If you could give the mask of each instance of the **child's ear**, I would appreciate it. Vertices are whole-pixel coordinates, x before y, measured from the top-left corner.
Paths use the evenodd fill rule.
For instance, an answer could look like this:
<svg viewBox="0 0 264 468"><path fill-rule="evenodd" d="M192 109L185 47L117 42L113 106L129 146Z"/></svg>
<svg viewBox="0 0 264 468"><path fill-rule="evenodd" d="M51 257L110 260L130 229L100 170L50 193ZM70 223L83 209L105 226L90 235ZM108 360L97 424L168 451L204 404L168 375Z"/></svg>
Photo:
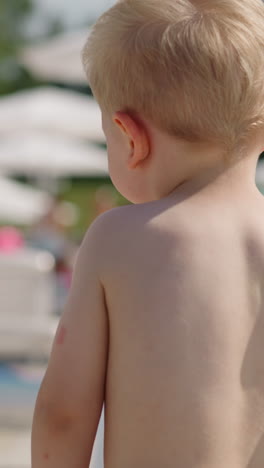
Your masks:
<svg viewBox="0 0 264 468"><path fill-rule="evenodd" d="M113 119L114 122L119 128L122 132L128 138L131 151L129 156L128 165L130 169L134 169L140 167L141 164L146 161L150 154L150 142L149 138L148 133L144 126L128 114L123 112L118 112L114 114Z"/></svg>

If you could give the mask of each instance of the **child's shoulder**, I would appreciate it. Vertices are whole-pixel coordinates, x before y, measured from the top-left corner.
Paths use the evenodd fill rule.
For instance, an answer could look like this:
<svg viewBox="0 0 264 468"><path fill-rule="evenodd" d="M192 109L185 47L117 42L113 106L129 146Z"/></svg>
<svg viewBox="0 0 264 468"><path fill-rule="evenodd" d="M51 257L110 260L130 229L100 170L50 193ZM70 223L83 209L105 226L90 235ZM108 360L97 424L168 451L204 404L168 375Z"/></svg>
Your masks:
<svg viewBox="0 0 264 468"><path fill-rule="evenodd" d="M97 218L87 232L93 232L96 237L104 238L107 243L107 240L112 241L119 238L132 235L136 232L144 230L149 232L155 229L155 227L163 217L167 210L171 208L165 200L161 199L156 201L147 203L126 205L114 208L104 213ZM174 206L174 214L182 219L182 214Z"/></svg>
<svg viewBox="0 0 264 468"><path fill-rule="evenodd" d="M158 233L160 237L172 229L175 237L189 230L191 222L189 217L185 215L180 207L169 204L164 200L156 201L142 204L128 205L123 206L112 209L101 215L95 220L88 230L86 237L84 241L84 246L92 238L93 250L104 257L112 258L122 255L122 249L127 251L128 245L130 248L138 243L142 243L143 237L145 242L150 239Z"/></svg>
<svg viewBox="0 0 264 468"><path fill-rule="evenodd" d="M133 244L138 236L134 234L138 232L140 222L138 222L141 210L137 205L128 205L109 210L96 218L87 231L79 251L78 257L87 269L97 272L103 283L103 279L107 276L109 272L113 273L119 266L120 261L125 258L133 240Z"/></svg>
<svg viewBox="0 0 264 468"><path fill-rule="evenodd" d="M95 231L98 235L100 232L105 236L108 232L110 233L114 232L117 236L119 231L121 235L126 229L129 225L129 230L133 229L133 231L138 228L142 227L142 223L145 223L158 213L158 208L159 202L151 202L143 204L127 205L114 208L104 213L97 218L90 227L88 231ZM120 228L122 228L122 233L120 229Z"/></svg>
<svg viewBox="0 0 264 468"><path fill-rule="evenodd" d="M95 236L98 240L98 235L100 239L104 238L105 242L112 240L113 240L113 236L117 237L123 233L129 223L131 223L132 218L136 219L139 214L139 211L135 205L126 205L124 206L116 207L98 216L88 229L86 236Z"/></svg>
<svg viewBox="0 0 264 468"><path fill-rule="evenodd" d="M119 253L123 247L127 249L129 239L133 237L133 245L135 242L136 236L141 233L149 233L155 229L156 221L159 215L163 212L159 202L150 202L150 203L134 205L127 205L111 209L98 217L89 228L87 232L82 245L82 249L97 252L97 256L110 256L110 253L115 254L118 249Z"/></svg>

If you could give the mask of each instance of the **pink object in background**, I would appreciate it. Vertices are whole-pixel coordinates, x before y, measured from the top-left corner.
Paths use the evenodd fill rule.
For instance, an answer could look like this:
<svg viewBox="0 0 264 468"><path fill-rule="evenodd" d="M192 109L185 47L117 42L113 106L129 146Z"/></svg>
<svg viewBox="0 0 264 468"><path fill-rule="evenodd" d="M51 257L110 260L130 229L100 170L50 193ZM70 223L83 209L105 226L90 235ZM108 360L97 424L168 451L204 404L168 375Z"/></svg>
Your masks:
<svg viewBox="0 0 264 468"><path fill-rule="evenodd" d="M0 228L0 252L8 252L6 253L13 252L21 248L24 246L24 241L22 236L20 232L16 229L12 227L2 227L4 228Z"/></svg>

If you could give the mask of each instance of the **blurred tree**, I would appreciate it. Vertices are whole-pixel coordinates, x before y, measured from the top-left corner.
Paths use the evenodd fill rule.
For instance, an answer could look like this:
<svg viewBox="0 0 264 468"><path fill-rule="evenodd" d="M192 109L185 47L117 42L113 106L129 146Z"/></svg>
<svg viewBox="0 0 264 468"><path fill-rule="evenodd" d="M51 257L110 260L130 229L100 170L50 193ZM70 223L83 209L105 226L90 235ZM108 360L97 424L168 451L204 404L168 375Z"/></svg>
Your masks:
<svg viewBox="0 0 264 468"><path fill-rule="evenodd" d="M49 37L55 36L61 33L65 30L65 25L62 19L58 17L54 17L56 18L51 18L49 22L48 35Z"/></svg>
<svg viewBox="0 0 264 468"><path fill-rule="evenodd" d="M30 15L33 9L33 4L32 0L0 0L0 94L3 94L14 91L17 89L30 86L34 83L30 76L16 61L16 53L18 49L23 43L25 41L23 27L24 29L24 22L27 16Z"/></svg>
<svg viewBox="0 0 264 468"><path fill-rule="evenodd" d="M7 55L13 52L16 46L17 42L21 39L21 35L23 35L23 20L25 16L31 13L33 6L31 0L2 0L0 3L0 30L1 52Z"/></svg>

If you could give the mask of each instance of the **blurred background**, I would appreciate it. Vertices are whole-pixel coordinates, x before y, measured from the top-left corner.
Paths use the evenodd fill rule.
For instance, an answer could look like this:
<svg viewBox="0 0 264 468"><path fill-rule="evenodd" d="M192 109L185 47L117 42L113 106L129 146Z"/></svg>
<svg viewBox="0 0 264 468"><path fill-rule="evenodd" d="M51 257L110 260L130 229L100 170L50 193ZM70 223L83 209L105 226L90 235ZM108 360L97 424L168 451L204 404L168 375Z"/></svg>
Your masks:
<svg viewBox="0 0 264 468"><path fill-rule="evenodd" d="M0 0L0 7L0 468L28 468L30 464L30 429L34 405L38 389L46 367L52 341L71 282L71 277L77 249L88 227L97 216L115 206L128 203L114 189L108 175L105 140L102 132L100 111L88 88L81 64L81 51L91 26L98 16L112 4L113 0L31 0ZM260 192L264 192L264 168L261 160L257 172L257 182Z"/></svg>
<svg viewBox="0 0 264 468"><path fill-rule="evenodd" d="M77 250L88 227L97 216L115 206L128 203L114 189L108 175L105 139L102 131L100 110L93 99L81 66L81 50L90 31L90 27L99 15L113 4L112 0L74 0L0 0L0 7L0 468L28 468L30 464L30 430L35 399L45 370L53 338L71 282L71 276Z"/></svg>

